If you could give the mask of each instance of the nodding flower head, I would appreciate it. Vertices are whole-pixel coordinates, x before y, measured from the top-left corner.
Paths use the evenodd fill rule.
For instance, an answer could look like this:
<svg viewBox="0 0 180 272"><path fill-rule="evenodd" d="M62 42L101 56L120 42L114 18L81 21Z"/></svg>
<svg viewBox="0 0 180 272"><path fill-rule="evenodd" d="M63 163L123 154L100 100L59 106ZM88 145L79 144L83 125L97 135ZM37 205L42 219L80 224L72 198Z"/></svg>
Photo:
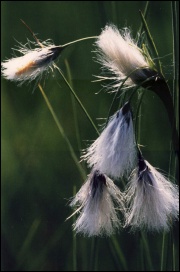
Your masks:
<svg viewBox="0 0 180 272"><path fill-rule="evenodd" d="M139 84L143 82L149 78L156 78L158 75L156 71L151 68L153 62L147 54L143 54L143 50L138 47L136 42L131 38L130 31L126 28L120 32L114 25L107 25L100 35L96 43L98 56L98 61L103 65L101 66L109 71L113 74L112 78L115 82L112 89L113 91L118 89L122 80L126 79L124 86L130 86L135 84Z"/></svg>
<svg viewBox="0 0 180 272"><path fill-rule="evenodd" d="M36 49L30 49L25 45L20 45L20 47L15 50L22 54L21 55L20 57L15 57L5 61L1 63L1 68L2 74L5 78L9 80L18 82L21 84L26 81L31 81L37 78L42 76L42 74L50 68L52 68L53 61L56 60L62 50L61 46L56 46L52 44L48 44L45 42L41 44L45 46L41 48L39 47L34 48Z"/></svg>
<svg viewBox="0 0 180 272"><path fill-rule="evenodd" d="M124 211L123 202L123 195L120 191L118 187L113 183L113 181L99 171L93 169L87 180L76 195L72 201L70 205L73 206L79 206L75 212L75 213L80 212L80 214L73 226L76 233L81 233L88 236L92 236L111 235L115 229L119 228L121 224L117 214L117 209ZM115 204L117 206L115 209Z"/></svg>
<svg viewBox="0 0 180 272"><path fill-rule="evenodd" d="M130 226L134 229L138 228L142 228L159 231L163 229L168 230L174 219L178 219L179 209L179 196L178 187L167 179L151 165L140 155L139 158L139 162L138 166L134 171L132 175L127 189L125 194L125 198L127 203L127 207L126 220L125 226Z"/></svg>
<svg viewBox="0 0 180 272"><path fill-rule="evenodd" d="M82 159L87 161L88 165L91 167L95 167L105 174L114 178L118 178L124 175L129 175L130 171L134 168L137 160L135 139L133 127L132 115L129 103L126 103L116 114L111 117L109 122L101 134L90 147L89 146L82 156Z"/></svg>

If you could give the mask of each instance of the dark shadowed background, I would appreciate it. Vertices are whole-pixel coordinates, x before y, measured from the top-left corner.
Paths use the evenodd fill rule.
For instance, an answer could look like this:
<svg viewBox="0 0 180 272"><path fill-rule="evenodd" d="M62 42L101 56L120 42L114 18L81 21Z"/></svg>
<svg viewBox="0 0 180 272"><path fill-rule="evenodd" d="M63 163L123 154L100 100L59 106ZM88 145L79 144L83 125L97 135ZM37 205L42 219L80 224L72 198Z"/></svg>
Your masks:
<svg viewBox="0 0 180 272"><path fill-rule="evenodd" d="M72 219L64 221L73 212L68 206L68 200L73 194L73 185L78 190L84 181L74 163L64 139L60 135L38 88L33 91L34 83L19 87L14 83L1 79L2 123L1 152L2 181L2 271L68 271L73 270L73 242ZM56 45L66 43L83 37L99 35L107 23L115 23L120 29L126 26L131 28L134 39L141 24L139 10L144 10L146 2L142 1L1 1L1 60L12 57L12 49L17 44L16 40L24 44L28 39L33 40L31 35L19 19L24 20L41 40L52 39ZM95 57L93 40L88 40L74 45L64 50L56 63L67 77L67 68L65 61L69 64L73 88L80 98L96 125L100 124L97 118L106 118L114 95L103 92L100 82L93 83L94 75L100 74L100 65L93 60ZM169 168L170 128L165 110L159 99L152 94L147 92L144 97L142 109L141 143L143 147L143 154L152 165L168 172ZM86 140L94 140L97 136L93 128L77 103L76 107L80 140L79 144L76 135L76 127L74 119L72 97L69 90L59 74L50 72L42 85L79 159L81 149L86 147ZM83 271L94 269L101 271L113 271L125 269L110 238L99 238L94 241L92 238L85 238L78 235L76 240L77 246L77 269ZM173 68L172 57L173 45L172 40L171 7L170 1L150 1L147 21L162 60L164 72L171 86ZM140 233L132 234L127 228L116 235L116 239L122 251L129 270L136 271L140 267L146 271L146 249L142 250L143 245ZM162 233L147 233L147 237L154 270L158 272L160 265L162 238ZM175 240L179 241L176 227L174 230ZM93 243L97 243L96 251L92 250ZM178 241L175 245L176 255L178 252ZM171 251L167 252L167 262Z"/></svg>

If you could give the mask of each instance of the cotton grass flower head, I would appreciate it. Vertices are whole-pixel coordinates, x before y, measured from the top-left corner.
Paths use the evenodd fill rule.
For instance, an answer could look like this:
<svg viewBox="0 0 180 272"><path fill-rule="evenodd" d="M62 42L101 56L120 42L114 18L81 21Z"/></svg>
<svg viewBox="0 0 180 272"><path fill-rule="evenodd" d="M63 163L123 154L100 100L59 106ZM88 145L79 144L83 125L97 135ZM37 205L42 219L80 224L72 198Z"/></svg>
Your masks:
<svg viewBox="0 0 180 272"><path fill-rule="evenodd" d="M116 91L119 87L121 81L127 78L124 85L129 86L142 83L149 78L157 76L157 72L151 68L153 62L149 55L143 53L142 49L138 47L136 42L132 39L131 35L130 30L126 28L123 30L119 31L116 26L112 25L107 25L98 38L96 42L97 52L97 56L98 60L102 65L103 69L110 71L114 76L110 77L115 80L115 84L113 85L112 92Z"/></svg>
<svg viewBox="0 0 180 272"><path fill-rule="evenodd" d="M140 228L155 231L168 230L173 220L178 219L179 209L179 196L178 187L172 183L163 175L145 160L140 155L138 168L134 171L132 175L126 192L125 197L127 204L128 209L126 215L126 221L125 226L132 226L132 229Z"/></svg>
<svg viewBox="0 0 180 272"><path fill-rule="evenodd" d="M124 175L128 175L135 166L137 158L136 151L136 146L134 133L133 126L132 115L129 102L127 102L118 112L111 117L107 125L100 135L91 146L87 148L82 156L82 159L87 161L89 167L94 167L98 169L103 173L114 178L118 178Z"/></svg>
<svg viewBox="0 0 180 272"><path fill-rule="evenodd" d="M2 75L7 79L12 81L19 82L20 85L25 82L35 80L33 79L40 78L41 78L42 74L50 69L51 69L54 62L57 58L62 50L61 46L56 46L47 42L43 42L45 43L42 43L43 48L37 46L33 49L29 48L27 45L24 45L20 44L19 48L15 50L18 51L21 55L22 56L12 58L1 63L1 67Z"/></svg>
<svg viewBox="0 0 180 272"><path fill-rule="evenodd" d="M124 210L123 203L123 195L120 191L118 187L113 183L113 181L99 171L93 169L88 178L74 198L69 206L74 206L78 205L80 207L74 212L76 213L80 211L80 214L73 226L76 233L80 233L89 236L99 236L106 235L108 236L114 233L115 229L117 229L121 226L120 221L117 214L117 210ZM115 207L116 204L117 209Z"/></svg>

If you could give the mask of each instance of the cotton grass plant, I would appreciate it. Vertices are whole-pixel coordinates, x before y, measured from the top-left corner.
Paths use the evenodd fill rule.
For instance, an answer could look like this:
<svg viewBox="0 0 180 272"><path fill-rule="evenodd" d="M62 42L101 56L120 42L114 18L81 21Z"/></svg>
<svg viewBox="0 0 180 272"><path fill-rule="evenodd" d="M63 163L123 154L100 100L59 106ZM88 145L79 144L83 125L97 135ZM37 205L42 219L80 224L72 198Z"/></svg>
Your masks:
<svg viewBox="0 0 180 272"><path fill-rule="evenodd" d="M119 228L121 225L117 213L118 210L124 211L123 196L118 187L114 184L112 180L98 170L94 169L93 168L87 180L76 195L71 202L70 206L79 206L75 213L80 212L80 214L75 222L73 227L76 233L82 233L87 236L97 236L112 235L115 229Z"/></svg>
<svg viewBox="0 0 180 272"><path fill-rule="evenodd" d="M114 24L107 24L98 37L89 37L81 39L62 45L57 46L52 43L39 41L32 31L31 32L36 39L34 50L21 43L17 51L21 55L2 62L2 76L20 85L26 82L36 81L46 103L61 134L65 140L72 157L85 182L71 200L70 205L76 209L69 218L74 217L73 229L75 233L87 237L110 236L119 231L123 232L126 228L133 231L144 230L154 232L172 231L174 221L178 221L179 205L178 187L157 169L143 158L135 135L134 122L131 107L136 92L120 97L120 107L107 121L100 133L85 108L61 70L55 62L63 52L65 48L77 42L90 39L96 39L95 44L97 61L102 65L102 70L108 72L108 76L98 76L99 78L113 80L109 91L117 93L126 91L125 93L134 88L145 88L156 93L161 99L164 104L172 126L172 141L176 157L178 149L177 140L177 131L175 125L175 119L178 112L174 113L171 93L161 70L155 64L149 53L134 40L128 28L119 30ZM79 161L74 150L61 125L40 83L41 79L49 70L57 70L87 117L98 136L91 145L82 151L81 160L86 161L91 173L87 176ZM161 270L163 269L165 239L163 240ZM123 254L120 254L120 259L123 260ZM148 248L146 238L144 244ZM146 23L144 16L142 24ZM148 38L150 34L146 28ZM113 245L117 244L117 239ZM174 96L176 89L174 87ZM175 263L173 258L173 267Z"/></svg>

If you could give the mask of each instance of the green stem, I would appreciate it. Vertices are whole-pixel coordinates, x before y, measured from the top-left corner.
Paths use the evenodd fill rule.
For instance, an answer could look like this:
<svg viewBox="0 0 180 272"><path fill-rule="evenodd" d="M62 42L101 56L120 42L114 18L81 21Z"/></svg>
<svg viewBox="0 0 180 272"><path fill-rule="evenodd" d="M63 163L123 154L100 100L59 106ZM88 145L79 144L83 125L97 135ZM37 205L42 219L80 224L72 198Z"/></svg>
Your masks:
<svg viewBox="0 0 180 272"><path fill-rule="evenodd" d="M176 271L176 264L175 251L175 247L174 234L172 229L172 270L175 271Z"/></svg>
<svg viewBox="0 0 180 272"><path fill-rule="evenodd" d="M117 239L113 236L112 235L111 240L112 242L114 247L116 250L116 252L121 262L122 266L124 270L124 271L128 271L126 260L122 251L120 247L118 241L117 243Z"/></svg>
<svg viewBox="0 0 180 272"><path fill-rule="evenodd" d="M98 237L93 237L91 247L91 257L90 261L91 259L90 264L91 270L89 271L97 271L97 267L98 255Z"/></svg>
<svg viewBox="0 0 180 272"><path fill-rule="evenodd" d="M57 69L60 74L64 80L71 92L75 98L76 100L77 101L84 112L86 116L95 130L98 135L99 135L99 132L95 125L90 116L83 105L80 100L71 86L62 72L59 68L58 66L54 65Z"/></svg>
<svg viewBox="0 0 180 272"><path fill-rule="evenodd" d="M73 233L73 271L77 271L77 243L76 234ZM77 194L76 193L76 186L73 186L73 195ZM74 215L73 218L73 223L75 223L76 217L76 215Z"/></svg>
<svg viewBox="0 0 180 272"><path fill-rule="evenodd" d="M153 52L155 56L158 60L158 67L161 74L163 74L162 69L161 63L159 59L159 55L155 44L151 34L145 18L142 12L140 10L140 13L143 25L146 31L148 40L152 48Z"/></svg>
<svg viewBox="0 0 180 272"><path fill-rule="evenodd" d="M145 6L143 15L145 19L147 16L149 5L149 1L146 1L146 5ZM142 33L143 28L143 24L142 21L138 32L139 36L140 37Z"/></svg>
<svg viewBox="0 0 180 272"><path fill-rule="evenodd" d="M171 1L171 5L172 21L172 27L173 45L173 101L175 110L176 120L176 126L178 134L179 136L179 37L178 20L178 16L177 5L178 5L177 1ZM175 170L177 167L177 161L175 157L174 168Z"/></svg>
<svg viewBox="0 0 180 272"><path fill-rule="evenodd" d="M140 144L140 138L141 122L141 108L142 100L145 94L145 92L143 92L140 96L138 100L139 100L138 102L138 106L136 111L135 124L135 136L136 144L138 145L139 142Z"/></svg>
<svg viewBox="0 0 180 272"><path fill-rule="evenodd" d="M165 250L165 243L166 237L166 233L164 230L163 235L162 245L161 258L161 264L160 271L163 271L164 269L164 264L165 258L164 260Z"/></svg>
<svg viewBox="0 0 180 272"><path fill-rule="evenodd" d="M154 271L151 258L150 254L149 245L148 247L147 237L144 236L146 236L142 231L141 235L144 247L145 253L146 251L147 262L149 267L149 271Z"/></svg>
<svg viewBox="0 0 180 272"><path fill-rule="evenodd" d="M78 160L76 155L71 144L69 140L65 134L63 129L53 109L44 91L43 90L42 86L39 83L38 86L44 99L51 114L57 126L60 133L64 139L70 151L71 156L77 167L78 168L81 175L83 179L83 181L86 177L86 175Z"/></svg>
<svg viewBox="0 0 180 272"><path fill-rule="evenodd" d="M74 119L75 128L76 136L77 141L78 149L81 150L81 143L79 130L78 119L76 105L74 95L71 93L72 106ZM66 58L65 60L65 64L67 72L68 81L69 81L71 86L72 86L71 73L68 61L67 60Z"/></svg>

